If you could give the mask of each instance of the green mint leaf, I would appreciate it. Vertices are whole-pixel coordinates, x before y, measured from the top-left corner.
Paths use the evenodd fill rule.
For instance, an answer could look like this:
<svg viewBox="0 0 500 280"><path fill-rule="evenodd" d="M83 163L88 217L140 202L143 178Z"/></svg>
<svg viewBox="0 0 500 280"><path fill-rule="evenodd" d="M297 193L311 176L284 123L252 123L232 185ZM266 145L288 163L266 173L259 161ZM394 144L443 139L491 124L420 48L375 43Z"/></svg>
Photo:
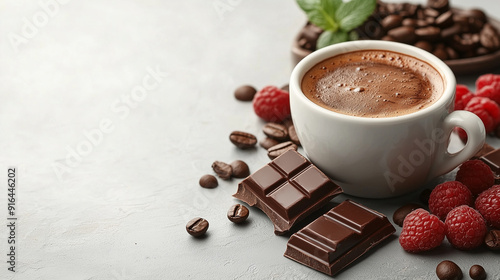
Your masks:
<svg viewBox="0 0 500 280"><path fill-rule="evenodd" d="M359 39L359 34L354 30L353 30L348 34L349 36L349 40L351 41L355 41Z"/></svg>
<svg viewBox="0 0 500 280"><path fill-rule="evenodd" d="M342 3L342 0L297 0L297 3L301 9L305 12L310 22L314 24L324 30L331 30L336 31L338 28L338 24L334 17L336 8Z"/></svg>
<svg viewBox="0 0 500 280"><path fill-rule="evenodd" d="M349 39L349 35L347 32L341 31L334 32L330 30L326 30L319 36L316 49L318 49L334 44L347 41Z"/></svg>
<svg viewBox="0 0 500 280"><path fill-rule="evenodd" d="M335 17L338 23L341 30L348 32L361 25L373 12L376 6L376 0L353 0L346 2L339 6L335 13Z"/></svg>

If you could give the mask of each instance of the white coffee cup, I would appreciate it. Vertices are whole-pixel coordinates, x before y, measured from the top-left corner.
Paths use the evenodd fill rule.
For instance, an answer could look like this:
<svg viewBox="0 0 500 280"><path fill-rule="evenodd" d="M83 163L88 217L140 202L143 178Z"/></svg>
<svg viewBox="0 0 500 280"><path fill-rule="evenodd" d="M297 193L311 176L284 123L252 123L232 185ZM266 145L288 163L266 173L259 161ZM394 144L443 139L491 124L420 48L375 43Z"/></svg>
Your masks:
<svg viewBox="0 0 500 280"><path fill-rule="evenodd" d="M465 111L453 111L456 85L455 76L448 66L432 54L412 46L396 42L361 40L336 44L313 52L297 64L292 73L290 83L290 99L292 116L297 133L306 154L313 163L341 186L346 194L369 198L384 198L398 196L418 189L434 178L449 172L478 152L485 140L485 129L483 123L475 114ZM339 54L359 50L382 50L396 52L415 57L432 65L441 75L444 81L444 91L439 99L431 105L414 113L394 117L376 118L356 117L335 112L319 106L305 96L301 89L301 82L306 72L319 62ZM455 127L461 127L467 132L468 140L463 149L455 153L448 153L450 135Z"/></svg>

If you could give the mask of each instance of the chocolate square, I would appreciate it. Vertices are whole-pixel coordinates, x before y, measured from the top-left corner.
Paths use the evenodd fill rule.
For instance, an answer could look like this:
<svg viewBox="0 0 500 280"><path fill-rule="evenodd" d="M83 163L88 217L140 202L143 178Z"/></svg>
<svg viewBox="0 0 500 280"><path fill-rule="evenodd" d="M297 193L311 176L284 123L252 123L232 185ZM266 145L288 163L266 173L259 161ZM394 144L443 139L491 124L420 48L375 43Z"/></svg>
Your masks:
<svg viewBox="0 0 500 280"><path fill-rule="evenodd" d="M386 216L352 201L346 200L290 237L284 256L317 270L332 276L348 265L395 232L395 228L388 220Z"/></svg>
<svg viewBox="0 0 500 280"><path fill-rule="evenodd" d="M233 196L245 202L251 206L255 206L262 210L271 220L274 224L275 234L281 235L289 231L292 226L314 211L323 206L335 196L342 192L341 188L337 185L307 159L294 150L289 150L249 176L239 183L237 192Z"/></svg>

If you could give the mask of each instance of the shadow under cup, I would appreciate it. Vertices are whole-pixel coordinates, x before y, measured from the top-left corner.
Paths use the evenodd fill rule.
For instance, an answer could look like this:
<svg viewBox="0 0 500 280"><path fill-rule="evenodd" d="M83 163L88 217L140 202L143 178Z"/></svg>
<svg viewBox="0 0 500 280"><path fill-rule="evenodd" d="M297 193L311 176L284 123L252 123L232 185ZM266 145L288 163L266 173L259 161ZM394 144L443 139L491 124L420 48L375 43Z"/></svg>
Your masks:
<svg viewBox="0 0 500 280"><path fill-rule="evenodd" d="M397 196L416 190L432 179L450 171L475 154L484 145L485 135L484 126L479 118L472 113L464 111L453 111L456 82L453 72L440 60L430 53L409 45L393 42L364 40L339 43L319 50L304 58L293 70L290 82L290 99L292 116L298 136L308 158L319 168L339 184L346 194L368 198L384 198ZM301 82L306 72L321 61L336 55L361 50L380 50L399 53L414 57L428 63L439 72L444 82L444 89L440 98L431 105L413 113L393 117L371 118L346 115L324 108L307 98L301 90ZM454 127L461 127L467 132L468 140L463 149L453 155L448 152L449 139Z"/></svg>

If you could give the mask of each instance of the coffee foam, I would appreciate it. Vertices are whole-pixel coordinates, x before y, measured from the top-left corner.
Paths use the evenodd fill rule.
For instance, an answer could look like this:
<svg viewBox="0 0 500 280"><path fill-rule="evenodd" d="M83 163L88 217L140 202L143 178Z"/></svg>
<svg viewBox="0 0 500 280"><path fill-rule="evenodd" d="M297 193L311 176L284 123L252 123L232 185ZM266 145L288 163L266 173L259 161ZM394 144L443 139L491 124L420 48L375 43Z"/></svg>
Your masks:
<svg viewBox="0 0 500 280"><path fill-rule="evenodd" d="M354 116L376 118L391 117L413 113L429 106L440 98L444 89L443 79L437 70L427 63L411 56L398 53L380 50L366 50L347 53L329 58L313 66L305 75L302 81L302 90L307 97L317 104L327 109L340 113Z"/></svg>

